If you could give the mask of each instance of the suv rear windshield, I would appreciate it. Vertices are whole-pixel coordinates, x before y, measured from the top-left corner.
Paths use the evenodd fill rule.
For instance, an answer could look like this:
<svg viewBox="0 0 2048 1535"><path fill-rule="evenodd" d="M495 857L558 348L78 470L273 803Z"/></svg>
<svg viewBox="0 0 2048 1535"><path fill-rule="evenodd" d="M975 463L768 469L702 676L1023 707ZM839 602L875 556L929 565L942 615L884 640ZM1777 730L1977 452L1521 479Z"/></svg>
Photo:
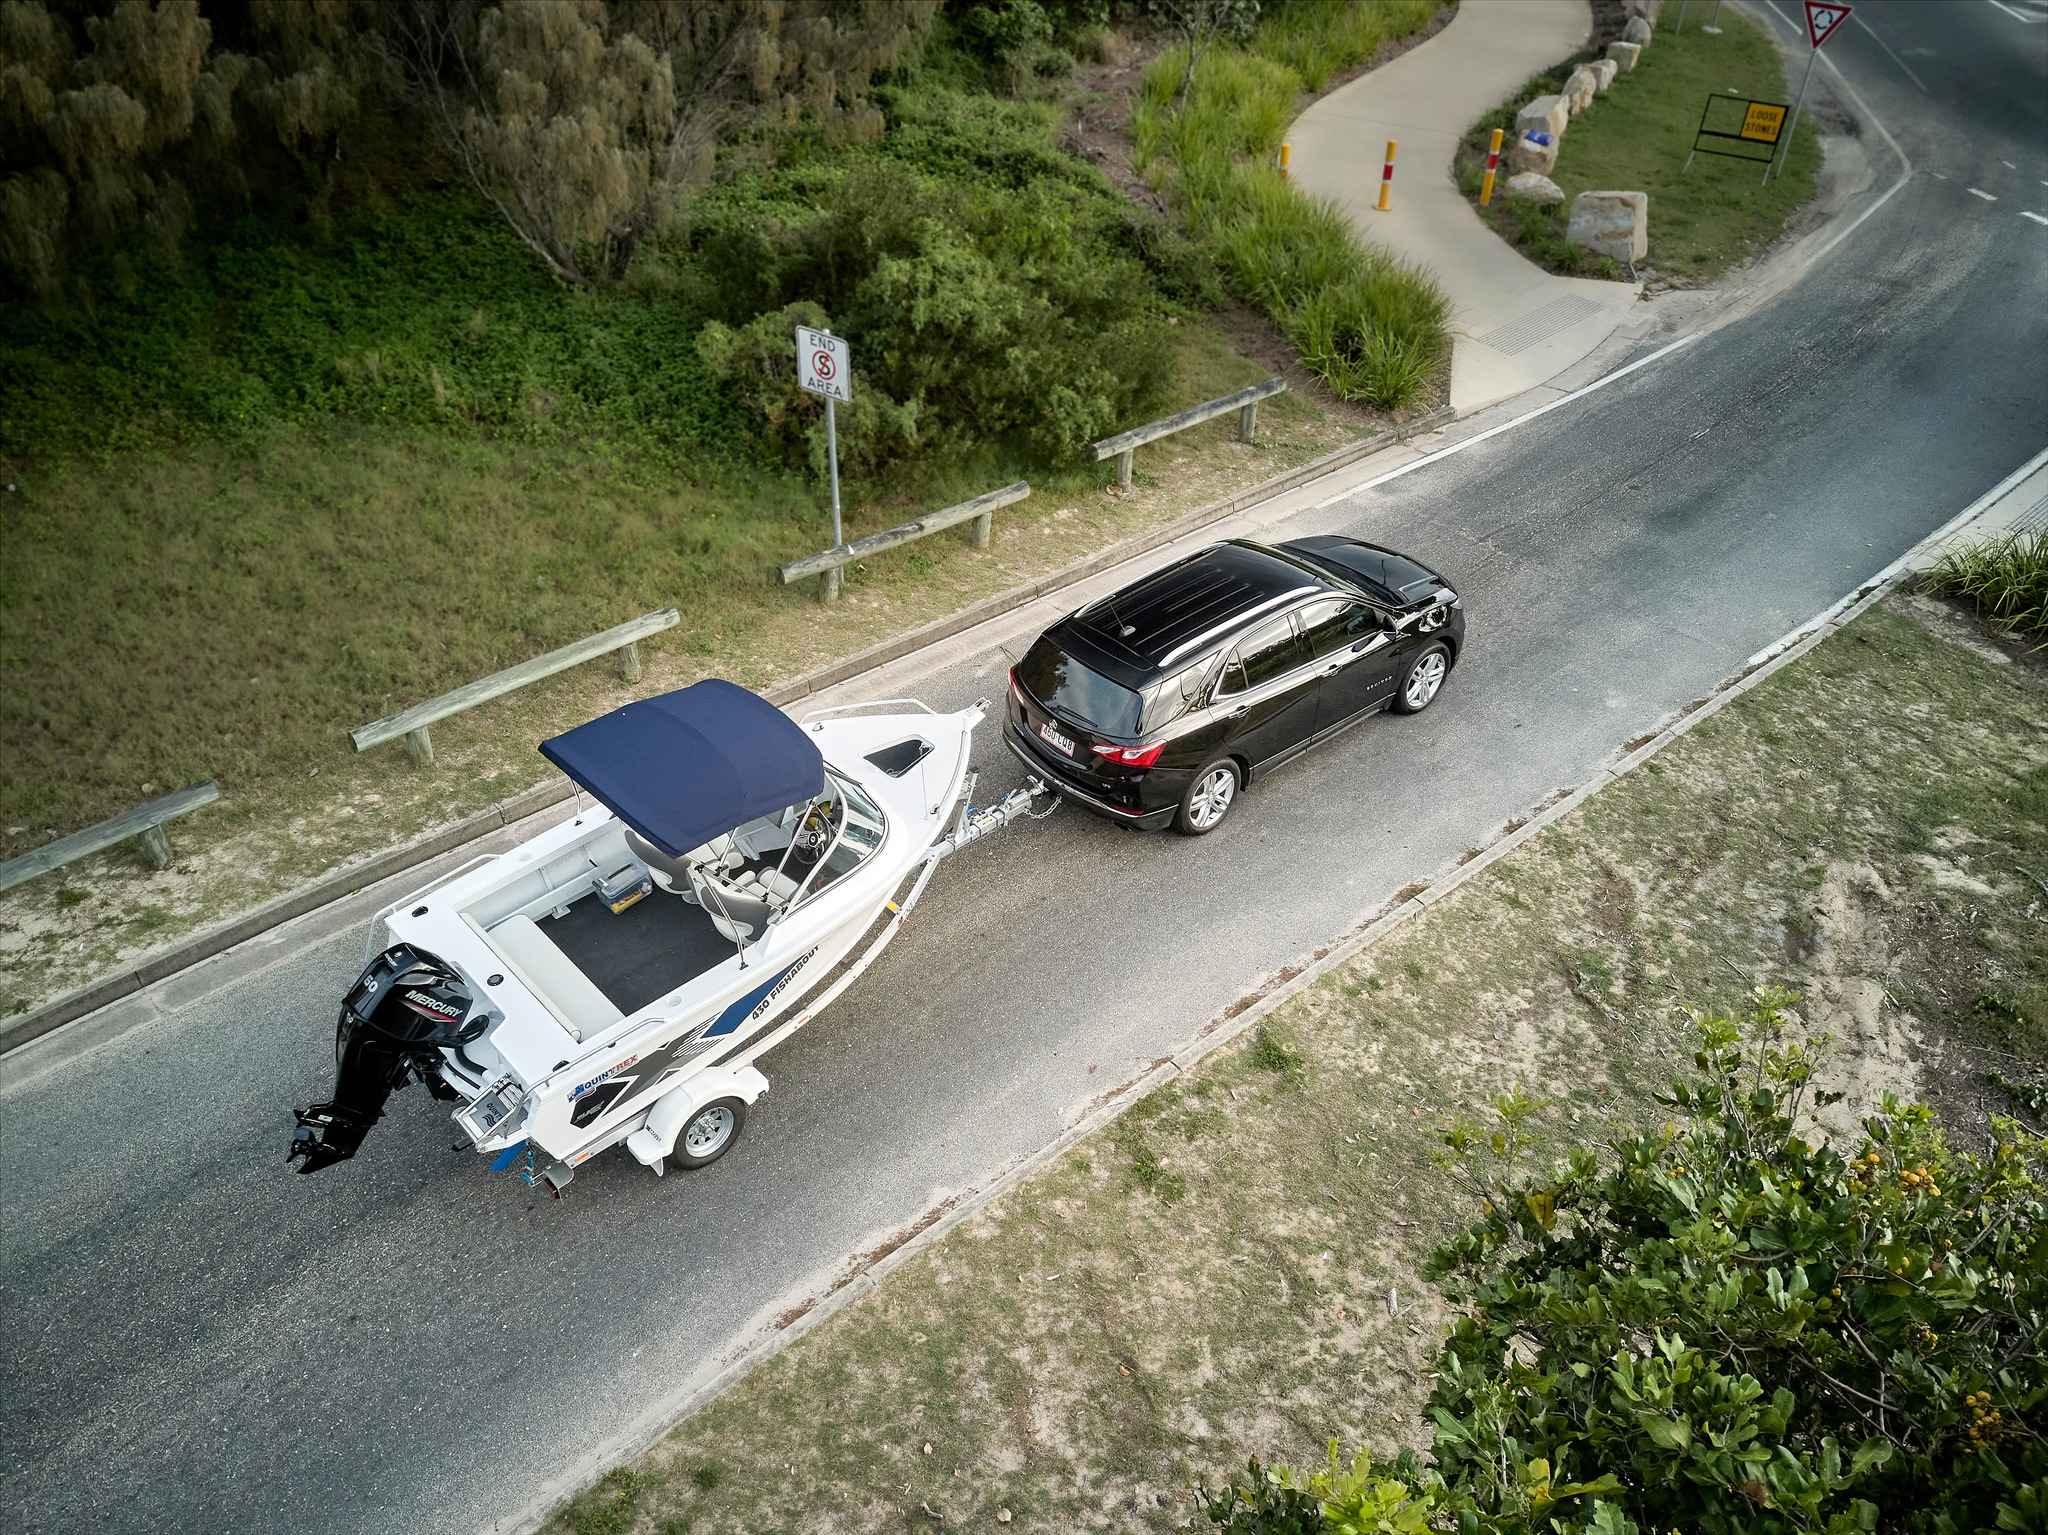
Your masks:
<svg viewBox="0 0 2048 1535"><path fill-rule="evenodd" d="M1046 637L1040 637L1017 668L1017 679L1033 697L1060 715L1110 736L1136 736L1160 727L1182 713L1190 705L1182 690L1183 674L1176 674L1138 692L1086 667Z"/></svg>

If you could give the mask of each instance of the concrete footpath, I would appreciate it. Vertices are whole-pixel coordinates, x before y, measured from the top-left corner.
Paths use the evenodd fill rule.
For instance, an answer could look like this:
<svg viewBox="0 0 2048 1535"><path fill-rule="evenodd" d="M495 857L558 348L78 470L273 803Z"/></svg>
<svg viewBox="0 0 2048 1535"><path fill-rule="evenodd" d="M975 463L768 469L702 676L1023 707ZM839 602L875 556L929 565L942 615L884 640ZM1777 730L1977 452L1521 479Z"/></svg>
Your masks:
<svg viewBox="0 0 2048 1535"><path fill-rule="evenodd" d="M1462 414L1542 384L1592 351L1626 319L1640 294L1640 284L1554 276L1526 260L1486 227L1451 177L1456 145L1467 128L1525 81L1582 48L1592 33L1592 14L1586 0L1463 0L1453 21L1432 39L1317 101L1290 129L1293 175L1301 189L1337 202L1367 239L1429 270L1450 294L1454 307L1450 406ZM1375 211L1388 139L1399 141L1390 212Z"/></svg>

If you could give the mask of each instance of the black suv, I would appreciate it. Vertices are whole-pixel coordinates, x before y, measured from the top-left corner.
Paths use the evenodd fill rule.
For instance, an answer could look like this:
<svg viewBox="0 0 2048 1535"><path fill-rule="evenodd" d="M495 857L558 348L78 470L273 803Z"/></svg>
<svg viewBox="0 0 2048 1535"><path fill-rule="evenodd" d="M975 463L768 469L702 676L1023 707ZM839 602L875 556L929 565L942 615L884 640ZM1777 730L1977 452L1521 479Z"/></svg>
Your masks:
<svg viewBox="0 0 2048 1535"><path fill-rule="evenodd" d="M1466 625L1457 594L1441 576L1409 557L1349 538L1322 535L1271 546L1241 540L1215 545L1070 614L1045 631L1011 673L1005 742L1029 769L1077 802L1131 826L1158 827L1170 820L1188 835L1202 835L1223 822L1244 784L1383 707L1412 714L1430 706L1462 649Z"/></svg>

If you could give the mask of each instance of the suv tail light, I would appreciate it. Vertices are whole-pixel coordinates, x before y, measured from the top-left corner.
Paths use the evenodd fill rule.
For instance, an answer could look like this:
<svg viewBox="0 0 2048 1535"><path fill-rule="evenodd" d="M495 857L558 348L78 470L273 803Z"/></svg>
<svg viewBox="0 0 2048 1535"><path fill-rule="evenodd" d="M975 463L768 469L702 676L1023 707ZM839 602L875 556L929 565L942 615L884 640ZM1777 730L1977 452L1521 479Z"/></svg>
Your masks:
<svg viewBox="0 0 2048 1535"><path fill-rule="evenodd" d="M1092 749L1095 754L1109 761L1124 765L1146 768L1153 766L1163 751L1164 741L1142 746L1124 747L1106 743L1094 744Z"/></svg>
<svg viewBox="0 0 2048 1535"><path fill-rule="evenodd" d="M1010 692L1021 705L1026 701L1026 694L1017 677L1016 667L1009 668L1008 676Z"/></svg>

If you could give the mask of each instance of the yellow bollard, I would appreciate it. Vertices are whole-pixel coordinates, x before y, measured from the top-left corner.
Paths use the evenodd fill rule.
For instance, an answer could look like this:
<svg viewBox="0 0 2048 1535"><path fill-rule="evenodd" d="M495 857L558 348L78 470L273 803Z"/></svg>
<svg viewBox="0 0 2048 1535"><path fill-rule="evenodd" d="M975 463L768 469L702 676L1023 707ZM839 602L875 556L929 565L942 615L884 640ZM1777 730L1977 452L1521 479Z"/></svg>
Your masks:
<svg viewBox="0 0 2048 1535"><path fill-rule="evenodd" d="M1503 138L1503 130L1497 127L1492 133L1484 176L1479 201L1480 206L1489 206L1493 190L1501 145Z"/></svg>
<svg viewBox="0 0 2048 1535"><path fill-rule="evenodd" d="M1291 155L1291 144L1284 143L1280 146L1279 157L1279 165L1281 176L1286 180L1289 176L1289 171Z"/></svg>
<svg viewBox="0 0 2048 1535"><path fill-rule="evenodd" d="M1391 139L1387 141L1381 186L1376 211L1390 211L1390 195L1397 145L1397 141Z"/></svg>

